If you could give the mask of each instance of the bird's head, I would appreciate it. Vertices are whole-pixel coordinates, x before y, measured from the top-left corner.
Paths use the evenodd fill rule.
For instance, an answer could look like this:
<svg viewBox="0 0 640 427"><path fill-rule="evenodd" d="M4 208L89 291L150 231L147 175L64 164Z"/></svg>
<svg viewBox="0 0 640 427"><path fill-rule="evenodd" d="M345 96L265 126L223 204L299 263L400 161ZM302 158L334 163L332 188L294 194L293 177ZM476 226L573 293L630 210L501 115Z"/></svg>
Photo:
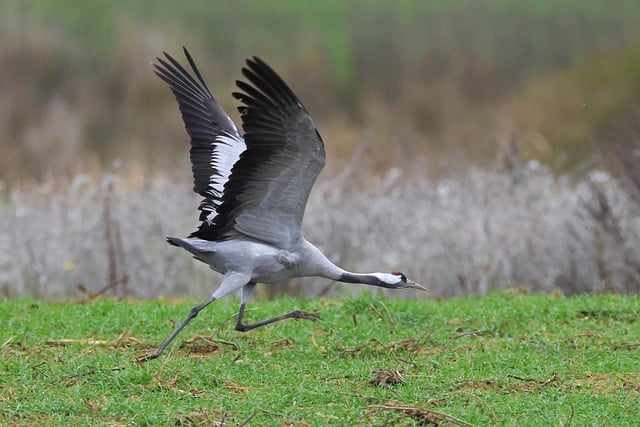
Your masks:
<svg viewBox="0 0 640 427"><path fill-rule="evenodd" d="M393 272L389 273L377 273L376 276L380 283L377 285L379 286L391 289L397 289L412 288L427 291L427 289L421 285L409 279L408 279L406 275L400 272Z"/></svg>

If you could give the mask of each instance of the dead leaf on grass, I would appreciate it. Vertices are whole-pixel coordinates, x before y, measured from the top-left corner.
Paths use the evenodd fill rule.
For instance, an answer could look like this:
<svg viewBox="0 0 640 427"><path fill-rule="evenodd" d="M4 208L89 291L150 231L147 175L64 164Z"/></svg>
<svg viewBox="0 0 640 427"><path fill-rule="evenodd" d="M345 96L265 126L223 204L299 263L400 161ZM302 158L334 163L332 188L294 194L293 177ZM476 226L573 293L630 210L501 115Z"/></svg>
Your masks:
<svg viewBox="0 0 640 427"><path fill-rule="evenodd" d="M107 396L102 396L102 399L92 400L93 399L82 398L83 403L94 413L98 413L108 406L109 402Z"/></svg>
<svg viewBox="0 0 640 427"><path fill-rule="evenodd" d="M469 381L465 381L458 385L454 390L459 391L480 390L482 391L499 390L503 388L495 381L493 380L471 380Z"/></svg>
<svg viewBox="0 0 640 427"><path fill-rule="evenodd" d="M227 414L226 412L220 409L215 409L209 410L202 407L200 410L191 412L186 415L180 417L176 420L175 425L204 426L220 427L224 426Z"/></svg>
<svg viewBox="0 0 640 427"><path fill-rule="evenodd" d="M418 339L412 338L403 339L395 341L390 342L386 344L381 342L375 338L372 340L376 342L386 350L390 350L396 351L401 350L414 353L420 351L423 347L422 343Z"/></svg>
<svg viewBox="0 0 640 427"><path fill-rule="evenodd" d="M529 392L551 385L559 385L562 381L557 374L553 374L552 377L546 380L539 380L531 378L523 378L513 375L506 375L508 377L522 382L514 386L513 388L523 390Z"/></svg>
<svg viewBox="0 0 640 427"><path fill-rule="evenodd" d="M32 355L38 350L31 349L26 346L21 342L17 342L13 341L15 339L15 335L7 339L0 347L0 351L8 356L19 356L27 352Z"/></svg>
<svg viewBox="0 0 640 427"><path fill-rule="evenodd" d="M455 335L451 336L450 340L456 340L465 337L477 337L485 335L487 335L491 332L488 330L476 330L464 332L460 329L457 329Z"/></svg>
<svg viewBox="0 0 640 427"><path fill-rule="evenodd" d="M202 395L206 393L206 391L205 390L201 390L191 389L186 393L191 397L196 398L200 398Z"/></svg>
<svg viewBox="0 0 640 427"><path fill-rule="evenodd" d="M246 394L250 392L250 388L245 386L242 386L230 380L222 380L222 385L226 388L231 392L233 393L237 393Z"/></svg>
<svg viewBox="0 0 640 427"><path fill-rule="evenodd" d="M364 349L369 347L365 345L360 345L360 346L343 349L341 352L341 356L345 356L352 357L354 356L363 350Z"/></svg>
<svg viewBox="0 0 640 427"><path fill-rule="evenodd" d="M326 347L323 345L319 345L316 341L316 330L314 330L311 335L311 342L318 352L323 355L327 353ZM324 332L322 329L319 333L321 336Z"/></svg>
<svg viewBox="0 0 640 427"><path fill-rule="evenodd" d="M373 376L370 378L369 383L375 386L380 386L395 385L404 383L404 379L400 371L396 369L390 368L383 368L373 372Z"/></svg>
<svg viewBox="0 0 640 427"><path fill-rule="evenodd" d="M573 385L580 388L583 387L587 387L592 391L596 393L611 393L622 390L628 391L631 390L640 392L640 373L635 372L621 373L601 373L585 372L585 379L578 379L573 381Z"/></svg>
<svg viewBox="0 0 640 427"><path fill-rule="evenodd" d="M292 348L295 347L295 343L291 340L287 338L280 340L272 343L264 354L265 357L269 357L273 355L274 353L280 349Z"/></svg>
<svg viewBox="0 0 640 427"><path fill-rule="evenodd" d="M158 390L170 390L179 394L187 395L193 398L199 398L206 393L206 390L202 390L192 389L187 390L183 389L178 386L179 375L177 374L172 378L164 381L160 381L155 384Z"/></svg>
<svg viewBox="0 0 640 427"><path fill-rule="evenodd" d="M613 347L614 350L634 350L640 348L640 342L630 343L623 342L615 345Z"/></svg>
<svg viewBox="0 0 640 427"><path fill-rule="evenodd" d="M239 350L239 345L233 342L199 335L193 337L190 339L183 342L179 347L189 351L188 357L204 357L224 352L225 348L223 346L231 347L234 350Z"/></svg>
<svg viewBox="0 0 640 427"><path fill-rule="evenodd" d="M443 398L429 398L427 401L428 404L434 406L440 406L445 405L448 401L447 399Z"/></svg>
<svg viewBox="0 0 640 427"><path fill-rule="evenodd" d="M352 357L361 352L366 350L371 351L379 351L383 350L393 354L397 352L404 352L416 354L420 353L433 354L439 354L442 350L439 348L426 348L425 346L430 336L424 333L420 338L408 338L384 343L376 338L372 338L368 344L343 349L340 355ZM412 364L414 362L406 362Z"/></svg>
<svg viewBox="0 0 640 427"><path fill-rule="evenodd" d="M460 326L464 324L464 321L459 317L455 317L450 319L447 321L448 324L456 326Z"/></svg>
<svg viewBox="0 0 640 427"><path fill-rule="evenodd" d="M109 349L122 348L127 348L140 345L142 341L133 337L129 331L125 331L120 334L116 340L109 341L107 340L85 339L53 339L45 340L45 345L59 346L63 346L75 344L81 344L93 346L103 346Z"/></svg>
<svg viewBox="0 0 640 427"><path fill-rule="evenodd" d="M412 419L419 425L433 425L437 426L441 425L450 424L461 426L471 426L471 424L467 422L442 412L412 406L390 401L383 405L372 405L368 407L368 410L375 413L382 411L390 411L399 412Z"/></svg>

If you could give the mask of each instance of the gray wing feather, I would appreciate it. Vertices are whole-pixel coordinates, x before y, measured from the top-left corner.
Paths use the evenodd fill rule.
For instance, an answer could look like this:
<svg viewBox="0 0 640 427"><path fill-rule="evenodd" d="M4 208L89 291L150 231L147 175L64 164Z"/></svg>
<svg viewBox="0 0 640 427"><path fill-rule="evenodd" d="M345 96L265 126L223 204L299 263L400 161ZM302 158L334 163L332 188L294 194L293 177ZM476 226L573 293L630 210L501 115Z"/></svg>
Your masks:
<svg viewBox="0 0 640 427"><path fill-rule="evenodd" d="M242 72L251 83L237 82L238 86L243 92L235 92L234 96L245 105L239 107L245 132L244 138L247 148L233 167L216 219L215 232L218 238L233 238L239 233L284 248L292 247L302 236L302 220L310 191L325 162L326 157L323 143L310 116L292 91L272 69L256 57L248 61Z"/></svg>

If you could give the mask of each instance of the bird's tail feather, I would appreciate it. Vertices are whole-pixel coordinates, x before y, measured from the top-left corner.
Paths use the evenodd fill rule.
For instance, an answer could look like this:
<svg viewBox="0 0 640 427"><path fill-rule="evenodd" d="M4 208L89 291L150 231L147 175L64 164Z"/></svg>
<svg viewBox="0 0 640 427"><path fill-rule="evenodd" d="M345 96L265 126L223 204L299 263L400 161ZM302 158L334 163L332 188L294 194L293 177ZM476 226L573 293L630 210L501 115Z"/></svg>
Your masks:
<svg viewBox="0 0 640 427"><path fill-rule="evenodd" d="M169 244L176 246L181 247L194 254L210 253L215 252L215 242L208 241L200 239L188 238L167 237L166 239Z"/></svg>
<svg viewBox="0 0 640 427"><path fill-rule="evenodd" d="M172 245L175 246L179 246L177 247L183 246L180 244L180 240L182 240L182 239L174 237L166 237L167 242Z"/></svg>

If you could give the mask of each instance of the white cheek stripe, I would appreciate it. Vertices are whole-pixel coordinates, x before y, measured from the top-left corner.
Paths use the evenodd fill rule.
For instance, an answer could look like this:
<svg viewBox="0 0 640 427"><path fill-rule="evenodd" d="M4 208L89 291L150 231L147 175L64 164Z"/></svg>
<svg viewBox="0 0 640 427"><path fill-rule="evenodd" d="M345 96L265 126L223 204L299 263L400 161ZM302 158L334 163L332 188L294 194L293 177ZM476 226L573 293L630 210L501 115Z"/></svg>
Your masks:
<svg viewBox="0 0 640 427"><path fill-rule="evenodd" d="M397 284L401 282L402 281L402 277L400 275L396 275L387 273L373 273L372 275L377 277L381 281L385 283L392 284Z"/></svg>

